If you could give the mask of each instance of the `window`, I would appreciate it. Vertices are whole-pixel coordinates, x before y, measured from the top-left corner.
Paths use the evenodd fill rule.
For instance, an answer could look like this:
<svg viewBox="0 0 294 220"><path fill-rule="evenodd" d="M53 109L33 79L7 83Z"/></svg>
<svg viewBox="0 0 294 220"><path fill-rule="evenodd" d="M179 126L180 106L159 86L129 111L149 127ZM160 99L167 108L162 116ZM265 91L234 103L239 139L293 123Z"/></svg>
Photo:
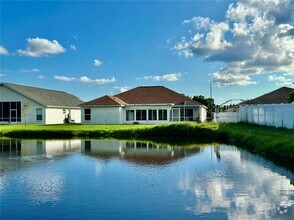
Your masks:
<svg viewBox="0 0 294 220"><path fill-rule="evenodd" d="M193 119L193 109L181 109L181 117L182 121L189 121L187 120L192 121Z"/></svg>
<svg viewBox="0 0 294 220"><path fill-rule="evenodd" d="M41 121L42 119L42 109L41 108L37 108L36 111L36 119L37 121Z"/></svg>
<svg viewBox="0 0 294 220"><path fill-rule="evenodd" d="M159 120L167 120L167 110L159 110Z"/></svg>
<svg viewBox="0 0 294 220"><path fill-rule="evenodd" d="M91 151L91 141L85 141L85 150L87 151Z"/></svg>
<svg viewBox="0 0 294 220"><path fill-rule="evenodd" d="M0 121L3 122L20 122L21 120L21 102L0 102Z"/></svg>
<svg viewBox="0 0 294 220"><path fill-rule="evenodd" d="M148 120L157 120L157 110L148 110Z"/></svg>
<svg viewBox="0 0 294 220"><path fill-rule="evenodd" d="M146 112L148 111L144 110L136 110L136 120L147 120L147 113Z"/></svg>
<svg viewBox="0 0 294 220"><path fill-rule="evenodd" d="M91 119L91 109L84 109L84 120L86 121L90 121Z"/></svg>
<svg viewBox="0 0 294 220"><path fill-rule="evenodd" d="M134 110L126 110L126 121L133 121L134 119Z"/></svg>

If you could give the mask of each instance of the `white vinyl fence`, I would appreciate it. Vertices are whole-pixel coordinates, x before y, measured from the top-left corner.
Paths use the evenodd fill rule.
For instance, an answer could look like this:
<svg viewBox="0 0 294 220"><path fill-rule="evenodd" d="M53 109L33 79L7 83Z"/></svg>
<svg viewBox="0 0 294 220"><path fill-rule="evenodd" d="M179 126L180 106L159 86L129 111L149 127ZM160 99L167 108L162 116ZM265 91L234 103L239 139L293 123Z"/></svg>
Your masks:
<svg viewBox="0 0 294 220"><path fill-rule="evenodd" d="M289 104L281 104L259 105L252 105L240 106L237 112L231 112L219 113L216 117L216 121L221 122L244 122L270 126L280 127L284 127L290 129L294 129L294 102Z"/></svg>

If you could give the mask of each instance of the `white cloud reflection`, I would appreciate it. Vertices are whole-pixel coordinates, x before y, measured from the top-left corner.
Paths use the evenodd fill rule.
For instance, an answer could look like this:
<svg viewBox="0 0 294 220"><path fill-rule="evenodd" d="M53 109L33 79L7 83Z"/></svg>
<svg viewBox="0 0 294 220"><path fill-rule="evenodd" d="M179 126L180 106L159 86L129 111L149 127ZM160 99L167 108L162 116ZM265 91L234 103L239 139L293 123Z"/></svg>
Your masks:
<svg viewBox="0 0 294 220"><path fill-rule="evenodd" d="M64 180L63 176L57 173L52 173L41 172L37 173L34 173L34 175L30 175L26 178L27 182L28 191L30 200L34 203L45 203L47 202L56 203L61 200L64 190Z"/></svg>
<svg viewBox="0 0 294 220"><path fill-rule="evenodd" d="M197 175L189 170L183 173L178 182L178 188L185 194L193 194L195 199L195 204L189 204L186 208L187 211L193 212L197 215L205 214L222 211L227 212L228 219L270 219L274 216L277 218L287 218L294 215L294 202L293 197L294 191L294 187L286 177L281 175L250 161L242 159L242 152L234 150L236 148L226 148L222 146L221 153L222 167L212 168L206 172Z"/></svg>

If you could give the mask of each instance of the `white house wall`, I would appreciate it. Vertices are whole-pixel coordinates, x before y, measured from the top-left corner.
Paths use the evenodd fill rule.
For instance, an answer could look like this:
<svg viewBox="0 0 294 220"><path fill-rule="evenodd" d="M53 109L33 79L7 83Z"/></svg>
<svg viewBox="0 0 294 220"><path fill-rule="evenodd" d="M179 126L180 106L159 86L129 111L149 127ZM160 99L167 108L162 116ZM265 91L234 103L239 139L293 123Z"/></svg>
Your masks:
<svg viewBox="0 0 294 220"><path fill-rule="evenodd" d="M28 115L26 119L26 121L23 117L23 113L22 111L21 118L21 122L12 122L10 123L17 124L25 124L25 122L28 124L43 124L44 122L44 118L43 116L43 120L36 120L36 109L42 109L43 113L45 108L45 107L18 93L17 93L10 89L4 86L0 86L0 102L21 102L21 110L25 102L30 104L30 108L28 110ZM6 124L9 122L0 122L0 124Z"/></svg>
<svg viewBox="0 0 294 220"><path fill-rule="evenodd" d="M91 110L91 120L87 121L85 121L84 109L89 109L87 108L82 109L82 124L122 124L122 108L120 107L98 107L96 108L90 108Z"/></svg>
<svg viewBox="0 0 294 220"><path fill-rule="evenodd" d="M166 124L172 122L172 112L171 114L172 105L131 105L133 106L117 107L94 107L90 108L84 107L82 110L82 118L81 123L84 124L131 124L135 123L144 124ZM157 110L157 119L159 119L159 110L167 110L167 120L149 120L148 115L148 110ZM195 119L199 117L199 120L202 122L206 120L206 109L200 105L199 110L193 110L193 118ZM147 120L137 120L136 115L136 110L147 110ZM126 110L134 110L134 116L135 116L134 120L126 120ZM91 120L85 120L84 109L91 109Z"/></svg>
<svg viewBox="0 0 294 220"><path fill-rule="evenodd" d="M71 119L74 120L75 123L81 123L81 109L71 109L70 111Z"/></svg>
<svg viewBox="0 0 294 220"><path fill-rule="evenodd" d="M64 119L68 116L69 110L70 112L70 116L72 121L73 119L75 123L80 123L81 121L81 110L79 109L53 108L48 108L45 110L46 120L45 124L62 124L64 123Z"/></svg>
<svg viewBox="0 0 294 220"><path fill-rule="evenodd" d="M206 108L205 108L201 106L200 106L199 110L200 110L199 116L199 120L202 122L204 122L206 120L206 116L207 112Z"/></svg>

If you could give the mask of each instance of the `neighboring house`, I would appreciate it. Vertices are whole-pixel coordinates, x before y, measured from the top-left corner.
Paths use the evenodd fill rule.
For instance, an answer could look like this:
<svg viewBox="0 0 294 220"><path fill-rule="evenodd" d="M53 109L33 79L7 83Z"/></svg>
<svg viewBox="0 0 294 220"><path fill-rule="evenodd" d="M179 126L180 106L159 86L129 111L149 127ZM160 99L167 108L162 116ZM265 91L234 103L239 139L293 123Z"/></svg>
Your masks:
<svg viewBox="0 0 294 220"><path fill-rule="evenodd" d="M51 90L20 85L5 83L0 83L0 124L5 124L9 123L14 124L61 124L67 122L81 123L81 109L79 106L82 102L80 99L73 95L60 91ZM28 109L24 107L28 105Z"/></svg>
<svg viewBox="0 0 294 220"><path fill-rule="evenodd" d="M187 97L162 86L146 86L142 87L138 87L114 96L104 96L82 104L82 124L129 124L138 123L147 124L164 123L186 121L200 121L202 122L206 120L206 111L207 107L202 104Z"/></svg>
<svg viewBox="0 0 294 220"><path fill-rule="evenodd" d="M286 100L289 94L294 91L294 89L287 87L282 87L278 89L263 95L253 99L240 103L240 105L249 105L266 104L277 104L286 103Z"/></svg>

